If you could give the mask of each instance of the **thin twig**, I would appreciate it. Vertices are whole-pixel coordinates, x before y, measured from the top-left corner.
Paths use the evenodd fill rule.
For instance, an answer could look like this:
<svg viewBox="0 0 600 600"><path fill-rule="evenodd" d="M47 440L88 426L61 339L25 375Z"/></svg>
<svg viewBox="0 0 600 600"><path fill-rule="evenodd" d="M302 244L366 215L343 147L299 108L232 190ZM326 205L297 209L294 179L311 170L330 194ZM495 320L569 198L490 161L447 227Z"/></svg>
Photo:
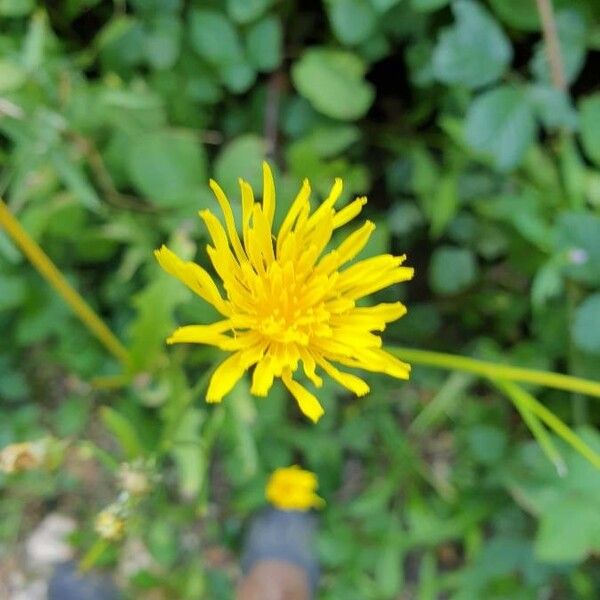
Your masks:
<svg viewBox="0 0 600 600"><path fill-rule="evenodd" d="M553 8L551 0L536 0L538 11L540 17L545 45L553 86L559 90L566 91L567 85L562 62L562 57L560 51L560 45L556 26L556 22Z"/></svg>
<svg viewBox="0 0 600 600"><path fill-rule="evenodd" d="M278 137L278 131L279 109L281 93L285 80L284 74L280 71L275 71L270 78L267 87L267 95L265 113L265 138L267 146L266 151L267 156L274 160L276 156Z"/></svg>

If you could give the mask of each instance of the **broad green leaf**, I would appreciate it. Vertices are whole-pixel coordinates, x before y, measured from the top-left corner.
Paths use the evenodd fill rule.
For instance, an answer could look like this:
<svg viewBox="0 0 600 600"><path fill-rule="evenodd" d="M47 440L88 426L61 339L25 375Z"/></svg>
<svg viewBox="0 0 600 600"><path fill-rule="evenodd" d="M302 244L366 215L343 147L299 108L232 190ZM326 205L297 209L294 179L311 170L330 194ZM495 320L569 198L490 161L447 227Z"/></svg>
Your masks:
<svg viewBox="0 0 600 600"><path fill-rule="evenodd" d="M90 182L83 168L73 160L64 148L56 148L50 154L50 160L56 172L67 188L73 193L77 200L89 209L97 213L102 212L104 206L95 189Z"/></svg>
<svg viewBox="0 0 600 600"><path fill-rule="evenodd" d="M0 93L4 93L13 91L21 87L25 83L27 76L26 70L17 64L5 59L0 59Z"/></svg>
<svg viewBox="0 0 600 600"><path fill-rule="evenodd" d="M201 142L191 133L179 131L161 130L138 136L134 139L129 152L127 168L132 182L138 191L145 197L160 205L169 207L193 202L193 196L199 188L205 185L207 177L205 152Z"/></svg>
<svg viewBox="0 0 600 600"><path fill-rule="evenodd" d="M582 304L576 310L572 329L573 339L578 348L584 351L596 354L600 354L600 293L595 293L584 300Z"/></svg>
<svg viewBox="0 0 600 600"><path fill-rule="evenodd" d="M369 0L377 12L382 13L387 11L391 8L403 1L404 0Z"/></svg>
<svg viewBox="0 0 600 600"><path fill-rule="evenodd" d="M234 139L221 150L215 162L215 178L229 196L230 201L237 199L240 193L238 179L242 178L250 183L258 199L262 193L262 162L265 158L266 152L266 145L263 139L253 134L247 134Z"/></svg>
<svg viewBox="0 0 600 600"><path fill-rule="evenodd" d="M313 156L317 156L323 158L330 158L337 155L345 150L352 144L358 140L360 136L360 131L356 126L349 124L333 124L319 126L304 137L290 145L288 149L289 153L307 152Z"/></svg>
<svg viewBox="0 0 600 600"><path fill-rule="evenodd" d="M175 329L174 313L175 307L191 296L183 284L174 278L163 273L156 267L154 280L134 296L132 303L136 310L136 315L129 329L130 344L129 349L133 371L153 370L165 351L165 339ZM174 244L182 246L182 240L177 240Z"/></svg>
<svg viewBox="0 0 600 600"><path fill-rule="evenodd" d="M27 285L22 276L0 273L0 311L8 310L16 308L23 302L27 295Z"/></svg>
<svg viewBox="0 0 600 600"><path fill-rule="evenodd" d="M552 130L563 128L569 130L573 130L577 127L578 121L578 116L568 95L564 92L548 85L538 84L527 88L528 97L538 117L547 129Z"/></svg>
<svg viewBox="0 0 600 600"><path fill-rule="evenodd" d="M578 213L568 212L559 216L555 230L555 248L565 256L567 264L564 269L564 274L568 277L580 282L600 287L600 217L582 212Z"/></svg>
<svg viewBox="0 0 600 600"><path fill-rule="evenodd" d="M511 27L519 30L530 31L537 31L540 27L539 15L536 3L520 0L489 0L492 9L502 21Z"/></svg>
<svg viewBox="0 0 600 600"><path fill-rule="evenodd" d="M558 445L566 464L566 476L559 477L536 444L527 444L518 454L518 460L511 468L507 478L507 486L526 508L534 513L539 520L539 524L534 547L537 558L548 563L572 563L584 560L586 556L600 552L600 478L598 470L572 448L559 440ZM592 448L600 453L600 436L593 429L581 429L576 432Z"/></svg>
<svg viewBox="0 0 600 600"><path fill-rule="evenodd" d="M5 17L22 17L30 13L35 6L34 0L0 0L0 16Z"/></svg>
<svg viewBox="0 0 600 600"><path fill-rule="evenodd" d="M370 3L366 0L330 0L327 4L329 17L333 31L339 41L346 45L356 45L365 41L373 34L377 21L377 15Z"/></svg>
<svg viewBox="0 0 600 600"><path fill-rule="evenodd" d="M130 460L144 455L144 448L134 425L125 415L110 407L105 406L100 409L100 416L105 426L117 440L123 451L126 459Z"/></svg>
<svg viewBox="0 0 600 600"><path fill-rule="evenodd" d="M149 531L147 532L148 548L152 556L160 566L168 568L172 567L178 556L180 548L179 536L173 525L166 521L159 519L153 521L150 525Z"/></svg>
<svg viewBox="0 0 600 600"><path fill-rule="evenodd" d="M415 11L430 12L438 10L449 4L450 0L411 0L411 6Z"/></svg>
<svg viewBox="0 0 600 600"><path fill-rule="evenodd" d="M253 25L247 30L245 40L249 60L258 71L265 72L269 72L275 69L280 65L282 58L282 43L283 33L280 19L274 16L269 16L259 21Z"/></svg>
<svg viewBox="0 0 600 600"><path fill-rule="evenodd" d="M233 93L237 94L245 92L252 86L256 78L256 72L252 66L243 60L238 61L240 62L230 63L221 67L219 71L219 75L222 83L227 89Z"/></svg>
<svg viewBox="0 0 600 600"><path fill-rule="evenodd" d="M470 428L467 433L467 442L469 446L471 456L483 464L490 466L497 463L502 459L507 447L507 437L503 429L496 426L485 424L481 424Z"/></svg>
<svg viewBox="0 0 600 600"><path fill-rule="evenodd" d="M201 436L200 429L205 420L205 413L196 408L190 408L185 414L175 434L172 447L170 453L174 460L178 470L180 491L183 496L190 499L196 497L205 483L207 468L207 458L204 444Z"/></svg>
<svg viewBox="0 0 600 600"><path fill-rule="evenodd" d="M429 282L432 288L435 292L443 295L454 294L464 291L473 284L477 276L477 265L474 254L469 250L463 248L443 246L436 249L433 253L429 270Z"/></svg>
<svg viewBox="0 0 600 600"><path fill-rule="evenodd" d="M600 92L599 92L583 98L579 104L580 120L580 135L583 148L588 158L598 165L600 165Z"/></svg>
<svg viewBox="0 0 600 600"><path fill-rule="evenodd" d="M456 214L458 209L459 203L456 174L451 172L443 175L440 179L437 187L432 196L432 200L430 206L431 210L429 215L431 226L431 235L435 238L439 237Z"/></svg>
<svg viewBox="0 0 600 600"><path fill-rule="evenodd" d="M373 102L375 93L373 86L364 79L365 66L361 59L353 53L323 48L311 48L306 51L292 67L292 77L294 84L301 95L308 99L311 104L319 111L328 116L342 120L356 120L365 114Z"/></svg>
<svg viewBox="0 0 600 600"><path fill-rule="evenodd" d="M578 11L567 9L556 13L556 27L558 35L562 66L567 83L572 83L576 79L584 64L586 51L586 24L584 18ZM544 42L540 40L530 64L531 71L537 79L545 83L552 84L551 70L548 63L548 54Z"/></svg>
<svg viewBox="0 0 600 600"><path fill-rule="evenodd" d="M188 17L190 40L193 48L200 56L216 66L223 66L240 62L242 55L242 51L238 33L223 13L207 9L193 9Z"/></svg>
<svg viewBox="0 0 600 600"><path fill-rule="evenodd" d="M175 63L179 55L182 35L182 26L181 22L178 18L170 16L160 16L153 20L145 36L145 51L146 57L151 66L157 69L167 69L172 67Z"/></svg>
<svg viewBox="0 0 600 600"><path fill-rule="evenodd" d="M262 16L268 7L272 4L273 0L227 0L226 5L228 13L232 19L238 23L243 24L253 21Z"/></svg>
<svg viewBox="0 0 600 600"><path fill-rule="evenodd" d="M509 41L492 16L480 5L471 0L457 0L452 6L456 21L452 27L446 28L441 34L433 54L433 66L435 75L438 80L448 84L461 84L470 88L478 88L496 81L502 76L512 59L512 49Z"/></svg>
<svg viewBox="0 0 600 600"><path fill-rule="evenodd" d="M508 171L518 166L527 150L534 140L536 132L536 125L532 109L529 104L525 95L519 88L508 86L501 86L486 92L477 97L470 106L466 116L465 129L466 142L475 150L482 153L490 158L493 165L500 171Z"/></svg>

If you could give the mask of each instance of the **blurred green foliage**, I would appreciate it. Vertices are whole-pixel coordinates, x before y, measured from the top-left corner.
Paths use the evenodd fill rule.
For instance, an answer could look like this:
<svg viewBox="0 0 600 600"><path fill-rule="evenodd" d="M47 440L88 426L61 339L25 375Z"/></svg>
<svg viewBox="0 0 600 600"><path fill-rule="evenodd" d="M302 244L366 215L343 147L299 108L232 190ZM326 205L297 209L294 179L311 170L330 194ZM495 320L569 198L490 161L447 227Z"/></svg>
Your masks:
<svg viewBox="0 0 600 600"><path fill-rule="evenodd" d="M211 349L165 348L164 338L177 323L210 322L213 310L157 269L151 251L166 239L182 255L203 261L204 233L195 213L214 204L205 182L214 175L237 203L238 176L260 189L260 162L267 156L277 170L279 210L284 211L303 176L323 196L335 175L344 178L346 196L368 193L367 214L379 227L366 253L407 251L418 275L411 284L389 290L387 299L406 293L410 314L386 331L387 341L479 356L522 366L552 368L597 379L600 366L600 97L596 80L600 35L600 5L594 0L553 1L568 93L553 87L535 2L511 0L328 0L309 3L290 0L70 0L56 4L30 0L0 0L0 192L28 231L125 342L133 358L133 374L113 389L93 390L85 383L95 376L119 374L119 368L0 232L0 400L0 445L50 434L71 439L75 455L98 471L92 484L78 471L0 478L0 543L10 545L32 526L28 509L45 499L87 521L116 494L115 469L120 460L150 459L161 479L130 521L130 535L141 539L156 564L130 575L131 597L230 598L233 582L231 559L216 560L214 549L238 551L244 520L263 503L263 485L269 470L297 461L318 473L326 502L319 542L323 571L320 597L327 600L596 598L600 583L600 475L576 453L560 446L568 474L559 478L508 403L467 376L416 368L408 385L370 375L371 395L352 401L327 385L321 393L327 416L315 428L296 420L282 389L256 401L242 384L217 408L203 405L203 382L217 355ZM531 389L544 403L581 429L589 444L600 451L599 408L579 396ZM84 551L92 540L84 527L74 542Z"/></svg>

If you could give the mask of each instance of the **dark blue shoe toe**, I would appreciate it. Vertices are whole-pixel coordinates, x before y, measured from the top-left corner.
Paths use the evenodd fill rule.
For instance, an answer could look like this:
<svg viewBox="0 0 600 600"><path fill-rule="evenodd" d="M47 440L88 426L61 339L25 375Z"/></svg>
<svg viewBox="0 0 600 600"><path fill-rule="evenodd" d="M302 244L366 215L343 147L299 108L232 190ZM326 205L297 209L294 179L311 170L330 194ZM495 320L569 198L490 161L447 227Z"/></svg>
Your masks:
<svg viewBox="0 0 600 600"><path fill-rule="evenodd" d="M75 563L69 562L58 566L55 571L49 583L48 592L48 600L119 600L121 597L118 590L113 582L108 576L95 573L83 573L79 572Z"/></svg>

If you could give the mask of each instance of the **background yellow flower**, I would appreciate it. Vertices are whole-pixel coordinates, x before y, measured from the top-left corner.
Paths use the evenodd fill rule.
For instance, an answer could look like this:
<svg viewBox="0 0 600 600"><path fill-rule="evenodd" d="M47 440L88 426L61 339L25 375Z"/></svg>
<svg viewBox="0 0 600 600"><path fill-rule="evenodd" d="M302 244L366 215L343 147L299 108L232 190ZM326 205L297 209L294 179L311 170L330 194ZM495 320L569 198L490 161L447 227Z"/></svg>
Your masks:
<svg viewBox="0 0 600 600"><path fill-rule="evenodd" d="M318 480L316 475L309 471L301 469L297 464L289 467L276 469L270 477L266 487L266 498L274 507L284 510L295 510L304 511L314 508L322 508L326 502L315 493L318 487Z"/></svg>

